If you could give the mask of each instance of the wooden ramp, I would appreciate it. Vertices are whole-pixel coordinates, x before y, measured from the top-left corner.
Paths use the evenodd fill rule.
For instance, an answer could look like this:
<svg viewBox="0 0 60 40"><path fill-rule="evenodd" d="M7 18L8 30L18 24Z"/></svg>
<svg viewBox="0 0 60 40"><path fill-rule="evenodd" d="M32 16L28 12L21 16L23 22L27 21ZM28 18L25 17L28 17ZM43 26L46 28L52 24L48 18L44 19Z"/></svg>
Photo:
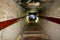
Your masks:
<svg viewBox="0 0 60 40"><path fill-rule="evenodd" d="M42 26L41 28L38 24L33 22L34 23L29 23L27 26L27 27L23 33L23 40L50 40L47 34L45 34L42 28Z"/></svg>

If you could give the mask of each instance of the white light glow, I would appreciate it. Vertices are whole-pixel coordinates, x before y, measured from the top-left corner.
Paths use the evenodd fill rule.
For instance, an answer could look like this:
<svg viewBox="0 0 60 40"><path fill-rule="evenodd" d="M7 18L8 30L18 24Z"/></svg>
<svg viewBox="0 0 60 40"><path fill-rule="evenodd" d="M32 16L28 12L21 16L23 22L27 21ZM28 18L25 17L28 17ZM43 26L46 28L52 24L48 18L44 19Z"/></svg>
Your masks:
<svg viewBox="0 0 60 40"><path fill-rule="evenodd" d="M28 17L27 15L26 20L29 24L29 18L28 20L29 16Z"/></svg>
<svg viewBox="0 0 60 40"><path fill-rule="evenodd" d="M34 3L30 3L27 5L31 5L30 6L32 5L35 6L39 6L41 4L38 2Z"/></svg>
<svg viewBox="0 0 60 40"><path fill-rule="evenodd" d="M35 22L37 23L39 19L38 16Z"/></svg>
<svg viewBox="0 0 60 40"><path fill-rule="evenodd" d="M35 15L30 15L30 17L33 17L31 18L35 19Z"/></svg>

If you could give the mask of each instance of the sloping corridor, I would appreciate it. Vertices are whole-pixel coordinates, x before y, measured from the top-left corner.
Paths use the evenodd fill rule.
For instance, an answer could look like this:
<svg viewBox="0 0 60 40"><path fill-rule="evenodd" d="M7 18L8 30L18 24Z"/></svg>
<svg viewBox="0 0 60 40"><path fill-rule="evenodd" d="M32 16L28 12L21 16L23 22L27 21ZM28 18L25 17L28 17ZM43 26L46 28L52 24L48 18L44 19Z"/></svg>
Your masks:
<svg viewBox="0 0 60 40"><path fill-rule="evenodd" d="M60 0L0 0L0 40L60 40Z"/></svg>

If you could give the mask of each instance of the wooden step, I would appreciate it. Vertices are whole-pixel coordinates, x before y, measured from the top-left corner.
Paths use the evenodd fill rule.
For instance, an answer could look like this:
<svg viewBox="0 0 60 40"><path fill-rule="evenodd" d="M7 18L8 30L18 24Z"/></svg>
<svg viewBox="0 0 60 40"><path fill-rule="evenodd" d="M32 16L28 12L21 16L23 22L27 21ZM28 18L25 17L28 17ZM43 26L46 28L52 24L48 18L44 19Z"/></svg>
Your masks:
<svg viewBox="0 0 60 40"><path fill-rule="evenodd" d="M36 40L37 38L37 40L41 38L41 40L43 39L46 40L50 40L47 36L46 34L23 34L23 39L26 40L30 40L28 39L34 40L32 39Z"/></svg>

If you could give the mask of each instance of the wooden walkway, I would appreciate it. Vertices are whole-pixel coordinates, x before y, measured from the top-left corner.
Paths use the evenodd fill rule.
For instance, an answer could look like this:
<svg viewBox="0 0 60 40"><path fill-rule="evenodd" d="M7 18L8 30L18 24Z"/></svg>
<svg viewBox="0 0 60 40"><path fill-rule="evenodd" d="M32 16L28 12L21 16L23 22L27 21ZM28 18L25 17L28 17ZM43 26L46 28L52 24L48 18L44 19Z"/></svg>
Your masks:
<svg viewBox="0 0 60 40"><path fill-rule="evenodd" d="M40 24L34 23L29 23L26 28L24 32L23 33L23 39L26 40L50 40L47 34L45 34L41 26L38 25Z"/></svg>

